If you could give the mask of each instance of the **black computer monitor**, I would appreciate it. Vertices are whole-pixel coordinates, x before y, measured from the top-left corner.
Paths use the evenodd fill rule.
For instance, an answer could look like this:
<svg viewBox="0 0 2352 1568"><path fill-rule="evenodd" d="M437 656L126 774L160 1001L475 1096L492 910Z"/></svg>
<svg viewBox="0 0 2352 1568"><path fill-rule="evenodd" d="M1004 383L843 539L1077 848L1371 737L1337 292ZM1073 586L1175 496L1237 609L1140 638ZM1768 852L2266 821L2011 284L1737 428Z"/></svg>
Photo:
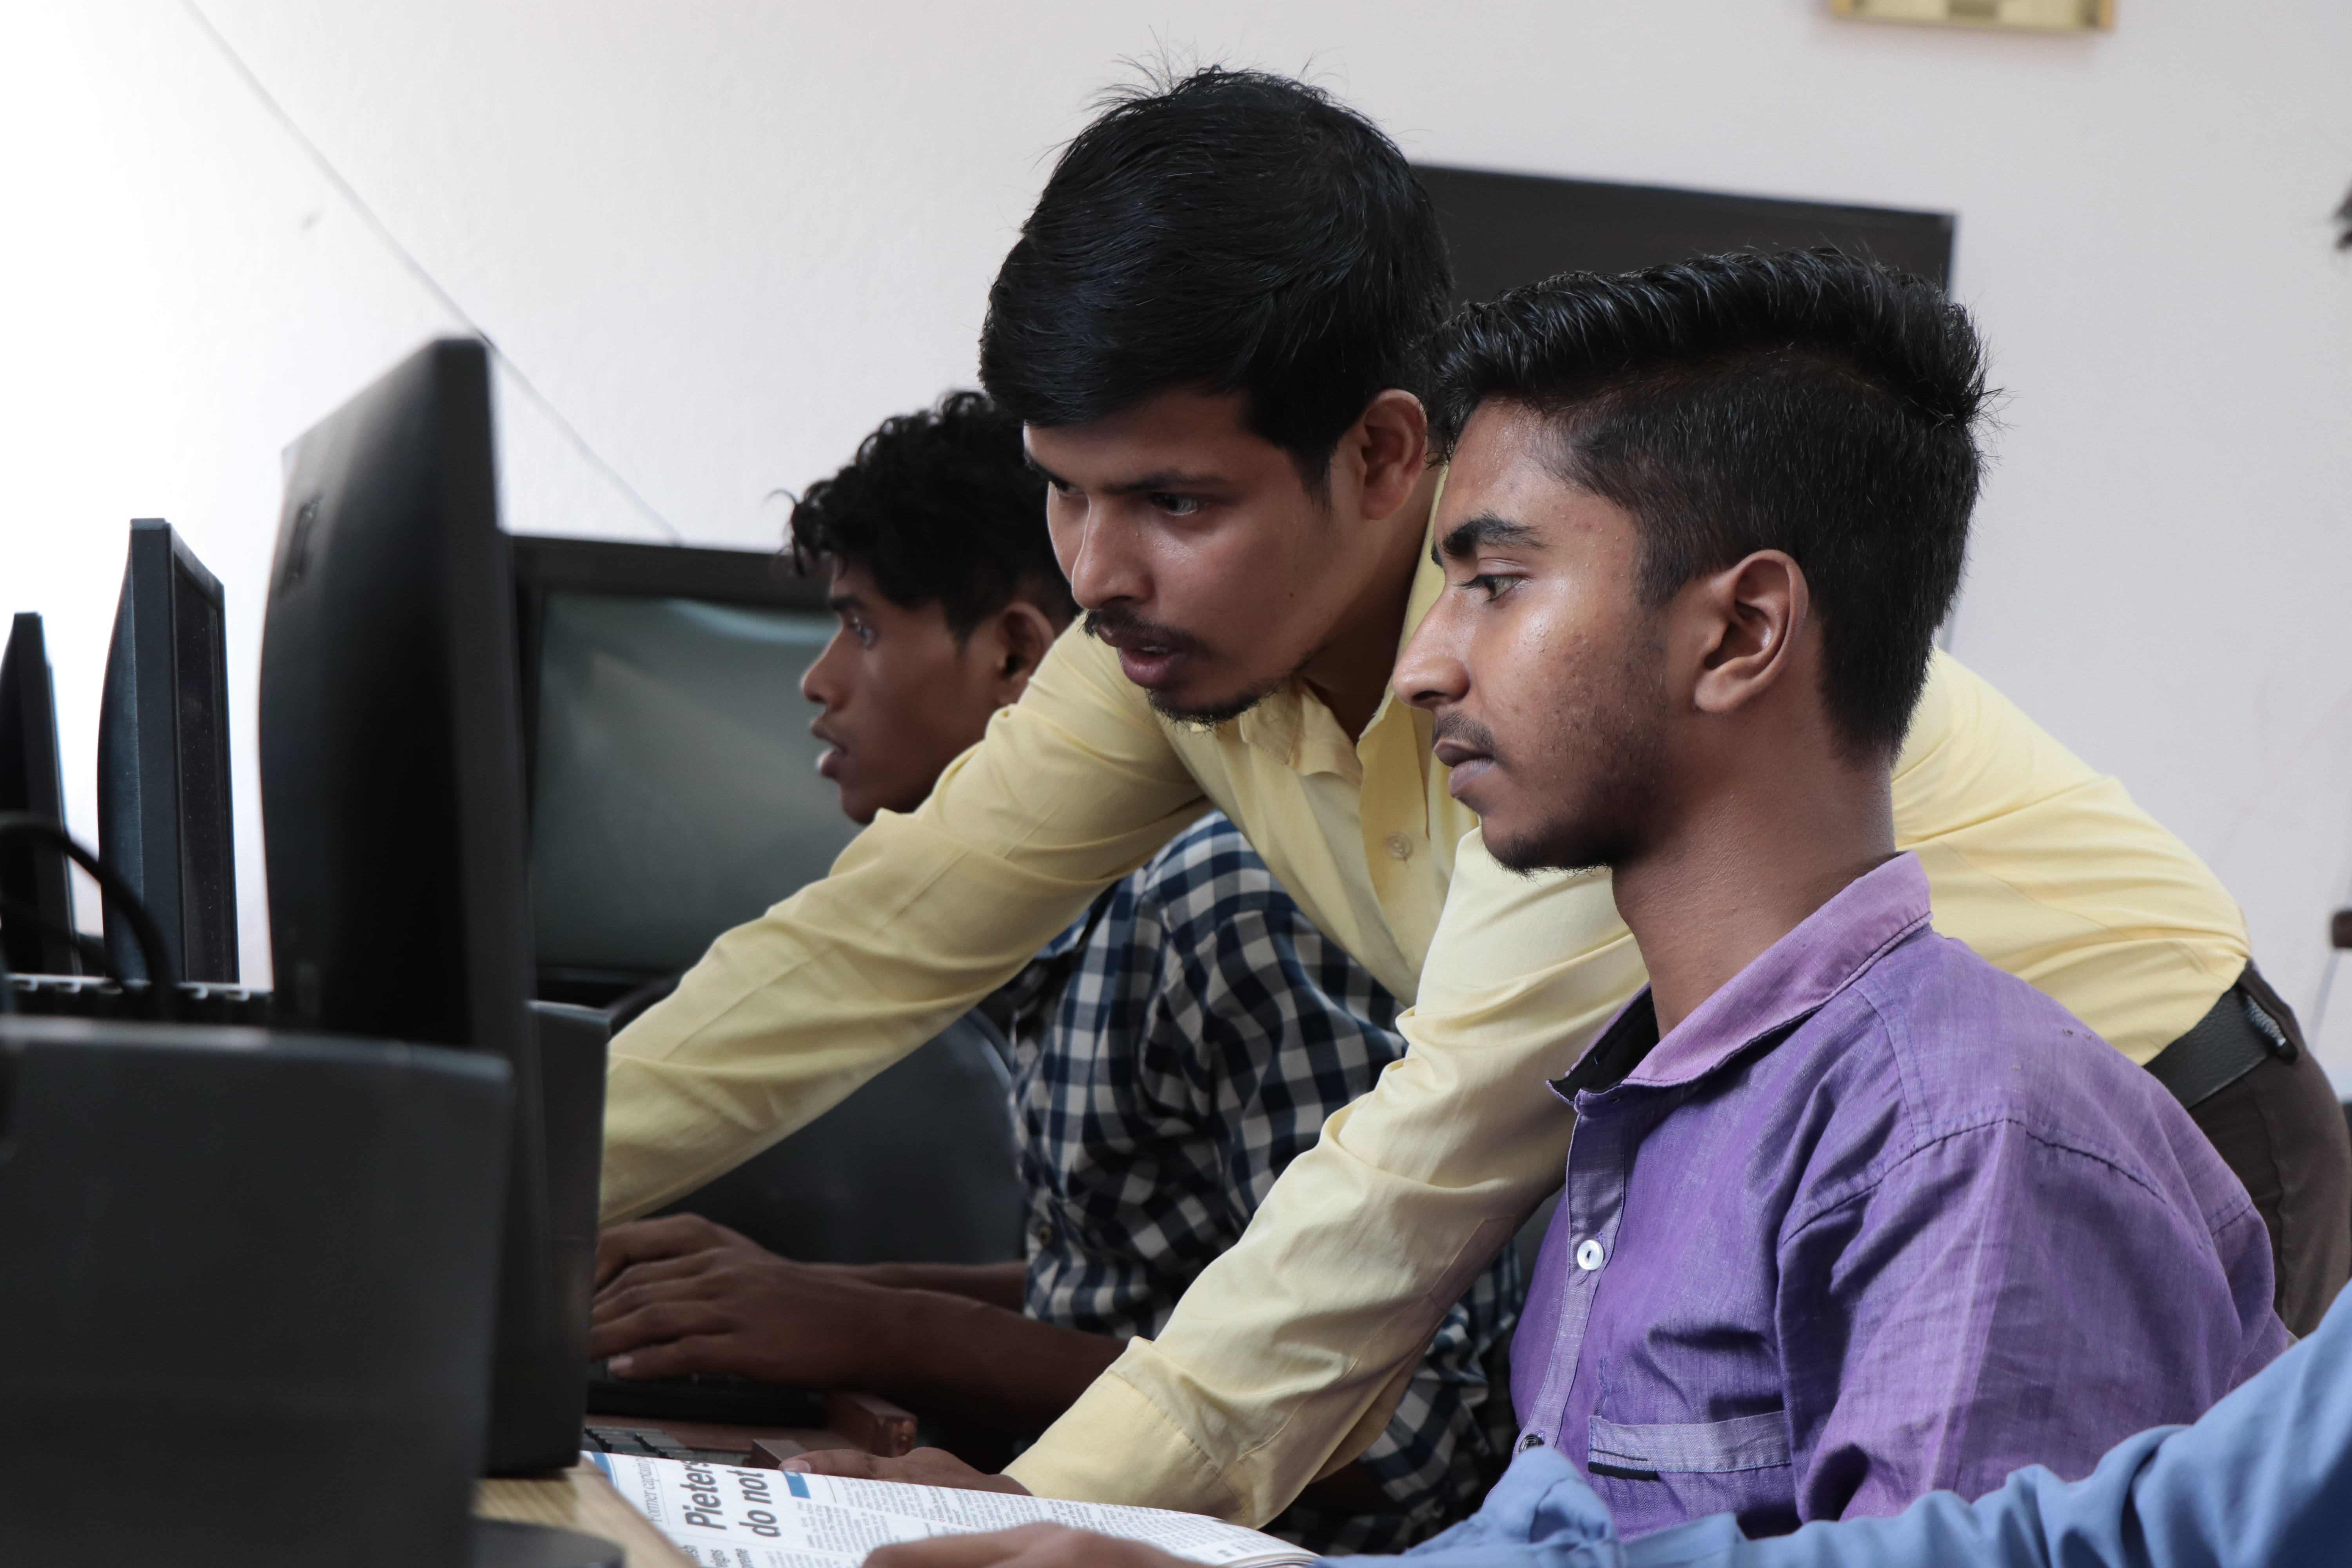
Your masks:
<svg viewBox="0 0 2352 1568"><path fill-rule="evenodd" d="M1714 253L1835 247L1943 283L1948 279L1955 228L1951 215L1425 165L1415 172L1433 199L1450 253L1460 299L1475 301L1564 271L1621 272Z"/></svg>
<svg viewBox="0 0 2352 1568"><path fill-rule="evenodd" d="M260 762L278 1017L289 1026L498 1052L514 1066L517 1112L488 1465L493 1474L531 1473L569 1466L579 1450L583 1347L560 1319L551 1248L539 1054L531 1019L523 777L508 539L498 529L488 355L480 342L453 339L427 345L294 445L265 619L259 690Z"/></svg>
<svg viewBox="0 0 2352 1568"><path fill-rule="evenodd" d="M147 518L131 523L128 559L106 668L99 737L100 853L154 915L182 980L235 983L239 977L231 800L224 597L221 586L165 521ZM144 960L124 921L111 909L105 911L106 948L117 974L144 977Z"/></svg>
<svg viewBox="0 0 2352 1568"><path fill-rule="evenodd" d="M47 658L42 620L36 613L16 614L4 656L0 656L0 813L29 813L64 823L63 786L51 671ZM55 847L19 837L0 839L0 954L9 970L16 973L72 974L79 972L70 875L66 856Z"/></svg>
<svg viewBox="0 0 2352 1568"><path fill-rule="evenodd" d="M798 577L775 552L522 536L514 539L526 737L532 805L533 929L541 996L601 1006L696 963L716 937L824 874L856 831L814 766L824 747L807 732L813 709L799 694L799 679L833 632L824 579Z"/></svg>

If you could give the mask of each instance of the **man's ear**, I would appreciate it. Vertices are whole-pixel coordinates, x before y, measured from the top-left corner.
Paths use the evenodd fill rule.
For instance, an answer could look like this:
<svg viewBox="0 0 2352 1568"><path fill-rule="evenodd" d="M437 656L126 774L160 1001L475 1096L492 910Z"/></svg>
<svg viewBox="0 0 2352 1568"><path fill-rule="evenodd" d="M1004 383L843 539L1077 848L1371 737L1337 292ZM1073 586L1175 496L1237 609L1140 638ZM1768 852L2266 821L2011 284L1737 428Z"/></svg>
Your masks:
<svg viewBox="0 0 2352 1568"><path fill-rule="evenodd" d="M1426 412L1417 396L1402 389L1391 388L1380 392L1342 440L1333 462L1349 462L1360 468L1362 515L1369 519L1385 519L1402 506L1422 477L1428 462L1428 426Z"/></svg>
<svg viewBox="0 0 2352 1568"><path fill-rule="evenodd" d="M1006 707L1019 700L1030 679L1058 635L1053 622L1037 605L1017 598L998 614L997 629L1003 651L997 673L997 704Z"/></svg>
<svg viewBox="0 0 2352 1568"><path fill-rule="evenodd" d="M1810 619L1809 588L1801 568L1784 551L1769 550L1756 552L1726 570L1697 579L1679 595L1696 620L1701 654L1692 693L1693 705L1703 713L1729 713L1752 701L1783 679L1794 659L1793 647Z"/></svg>

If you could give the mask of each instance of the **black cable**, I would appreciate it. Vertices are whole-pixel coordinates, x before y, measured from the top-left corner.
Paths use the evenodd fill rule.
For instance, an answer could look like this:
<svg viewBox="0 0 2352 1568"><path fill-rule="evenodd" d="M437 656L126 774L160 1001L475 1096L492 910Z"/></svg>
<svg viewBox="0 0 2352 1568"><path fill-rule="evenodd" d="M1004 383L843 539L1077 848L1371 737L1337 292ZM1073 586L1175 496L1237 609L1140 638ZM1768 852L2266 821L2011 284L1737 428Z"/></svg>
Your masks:
<svg viewBox="0 0 2352 1568"><path fill-rule="evenodd" d="M177 978L159 924L121 876L71 837L58 821L34 813L0 813L0 838L26 837L44 842L66 855L97 881L104 899L129 921L145 963L151 1015L158 1021L169 1021L176 1016ZM0 963L0 987L5 987L13 1011L13 982L8 979L4 961Z"/></svg>

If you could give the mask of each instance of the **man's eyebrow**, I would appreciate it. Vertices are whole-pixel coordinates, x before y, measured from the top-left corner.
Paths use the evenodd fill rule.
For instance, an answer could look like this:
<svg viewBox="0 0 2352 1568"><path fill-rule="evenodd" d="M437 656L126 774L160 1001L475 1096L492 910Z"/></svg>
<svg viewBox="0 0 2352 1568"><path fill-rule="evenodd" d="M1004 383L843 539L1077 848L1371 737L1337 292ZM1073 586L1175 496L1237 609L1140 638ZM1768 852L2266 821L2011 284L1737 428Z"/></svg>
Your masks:
<svg viewBox="0 0 2352 1568"><path fill-rule="evenodd" d="M1102 487L1105 494L1123 495L1165 491L1194 490L1220 486L1223 481L1215 476L1173 469L1161 469Z"/></svg>
<svg viewBox="0 0 2352 1568"><path fill-rule="evenodd" d="M1151 471L1137 477L1096 487L1096 493L1109 496L1119 496L1162 491L1184 491L1220 487L1225 482L1217 476L1171 468ZM1024 451L1024 460L1028 467L1058 489L1068 490L1079 488L1051 470Z"/></svg>
<svg viewBox="0 0 2352 1568"><path fill-rule="evenodd" d="M1474 555L1482 545L1501 544L1528 548L1540 548L1540 541L1537 529L1488 512L1477 514L1455 525L1439 540L1433 540L1432 561L1442 565L1444 557L1460 560Z"/></svg>
<svg viewBox="0 0 2352 1568"><path fill-rule="evenodd" d="M853 594L831 594L825 600L826 608L836 613L863 611L868 606L862 597Z"/></svg>

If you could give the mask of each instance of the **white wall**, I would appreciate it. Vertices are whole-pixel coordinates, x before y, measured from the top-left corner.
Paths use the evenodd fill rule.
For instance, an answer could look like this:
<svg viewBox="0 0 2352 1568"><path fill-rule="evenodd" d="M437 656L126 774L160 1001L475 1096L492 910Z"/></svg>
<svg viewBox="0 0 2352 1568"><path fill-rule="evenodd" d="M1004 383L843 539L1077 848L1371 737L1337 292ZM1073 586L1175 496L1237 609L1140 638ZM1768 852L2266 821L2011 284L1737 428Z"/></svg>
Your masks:
<svg viewBox="0 0 2352 1568"><path fill-rule="evenodd" d="M692 541L771 544L782 517L774 492L830 470L876 419L969 380L985 284L1062 139L1123 58L1159 50L1314 72L1428 161L1958 211L1957 289L1978 309L2013 396L1956 632L1956 649L2204 853L2245 903L2265 967L2299 1005L2318 984L2325 918L2352 879L2352 662L2341 627L2352 545L2352 270L2331 258L2326 215L2352 178L2352 8L2333 0L2126 0L2112 37L2010 37L1833 22L1823 0L1538 0L1535 3L865 5L596 0L405 0L398 6L205 0L205 13L393 231L652 504ZM0 0L0 605L49 616L77 828L93 831L94 713L127 517L169 516L226 584L233 606L248 968L267 973L249 704L281 447L421 338L456 324L306 158L176 0ZM502 398L509 519L523 529L656 536L525 399ZM2352 1083L2352 1001L2327 1031L2334 1065Z"/></svg>

